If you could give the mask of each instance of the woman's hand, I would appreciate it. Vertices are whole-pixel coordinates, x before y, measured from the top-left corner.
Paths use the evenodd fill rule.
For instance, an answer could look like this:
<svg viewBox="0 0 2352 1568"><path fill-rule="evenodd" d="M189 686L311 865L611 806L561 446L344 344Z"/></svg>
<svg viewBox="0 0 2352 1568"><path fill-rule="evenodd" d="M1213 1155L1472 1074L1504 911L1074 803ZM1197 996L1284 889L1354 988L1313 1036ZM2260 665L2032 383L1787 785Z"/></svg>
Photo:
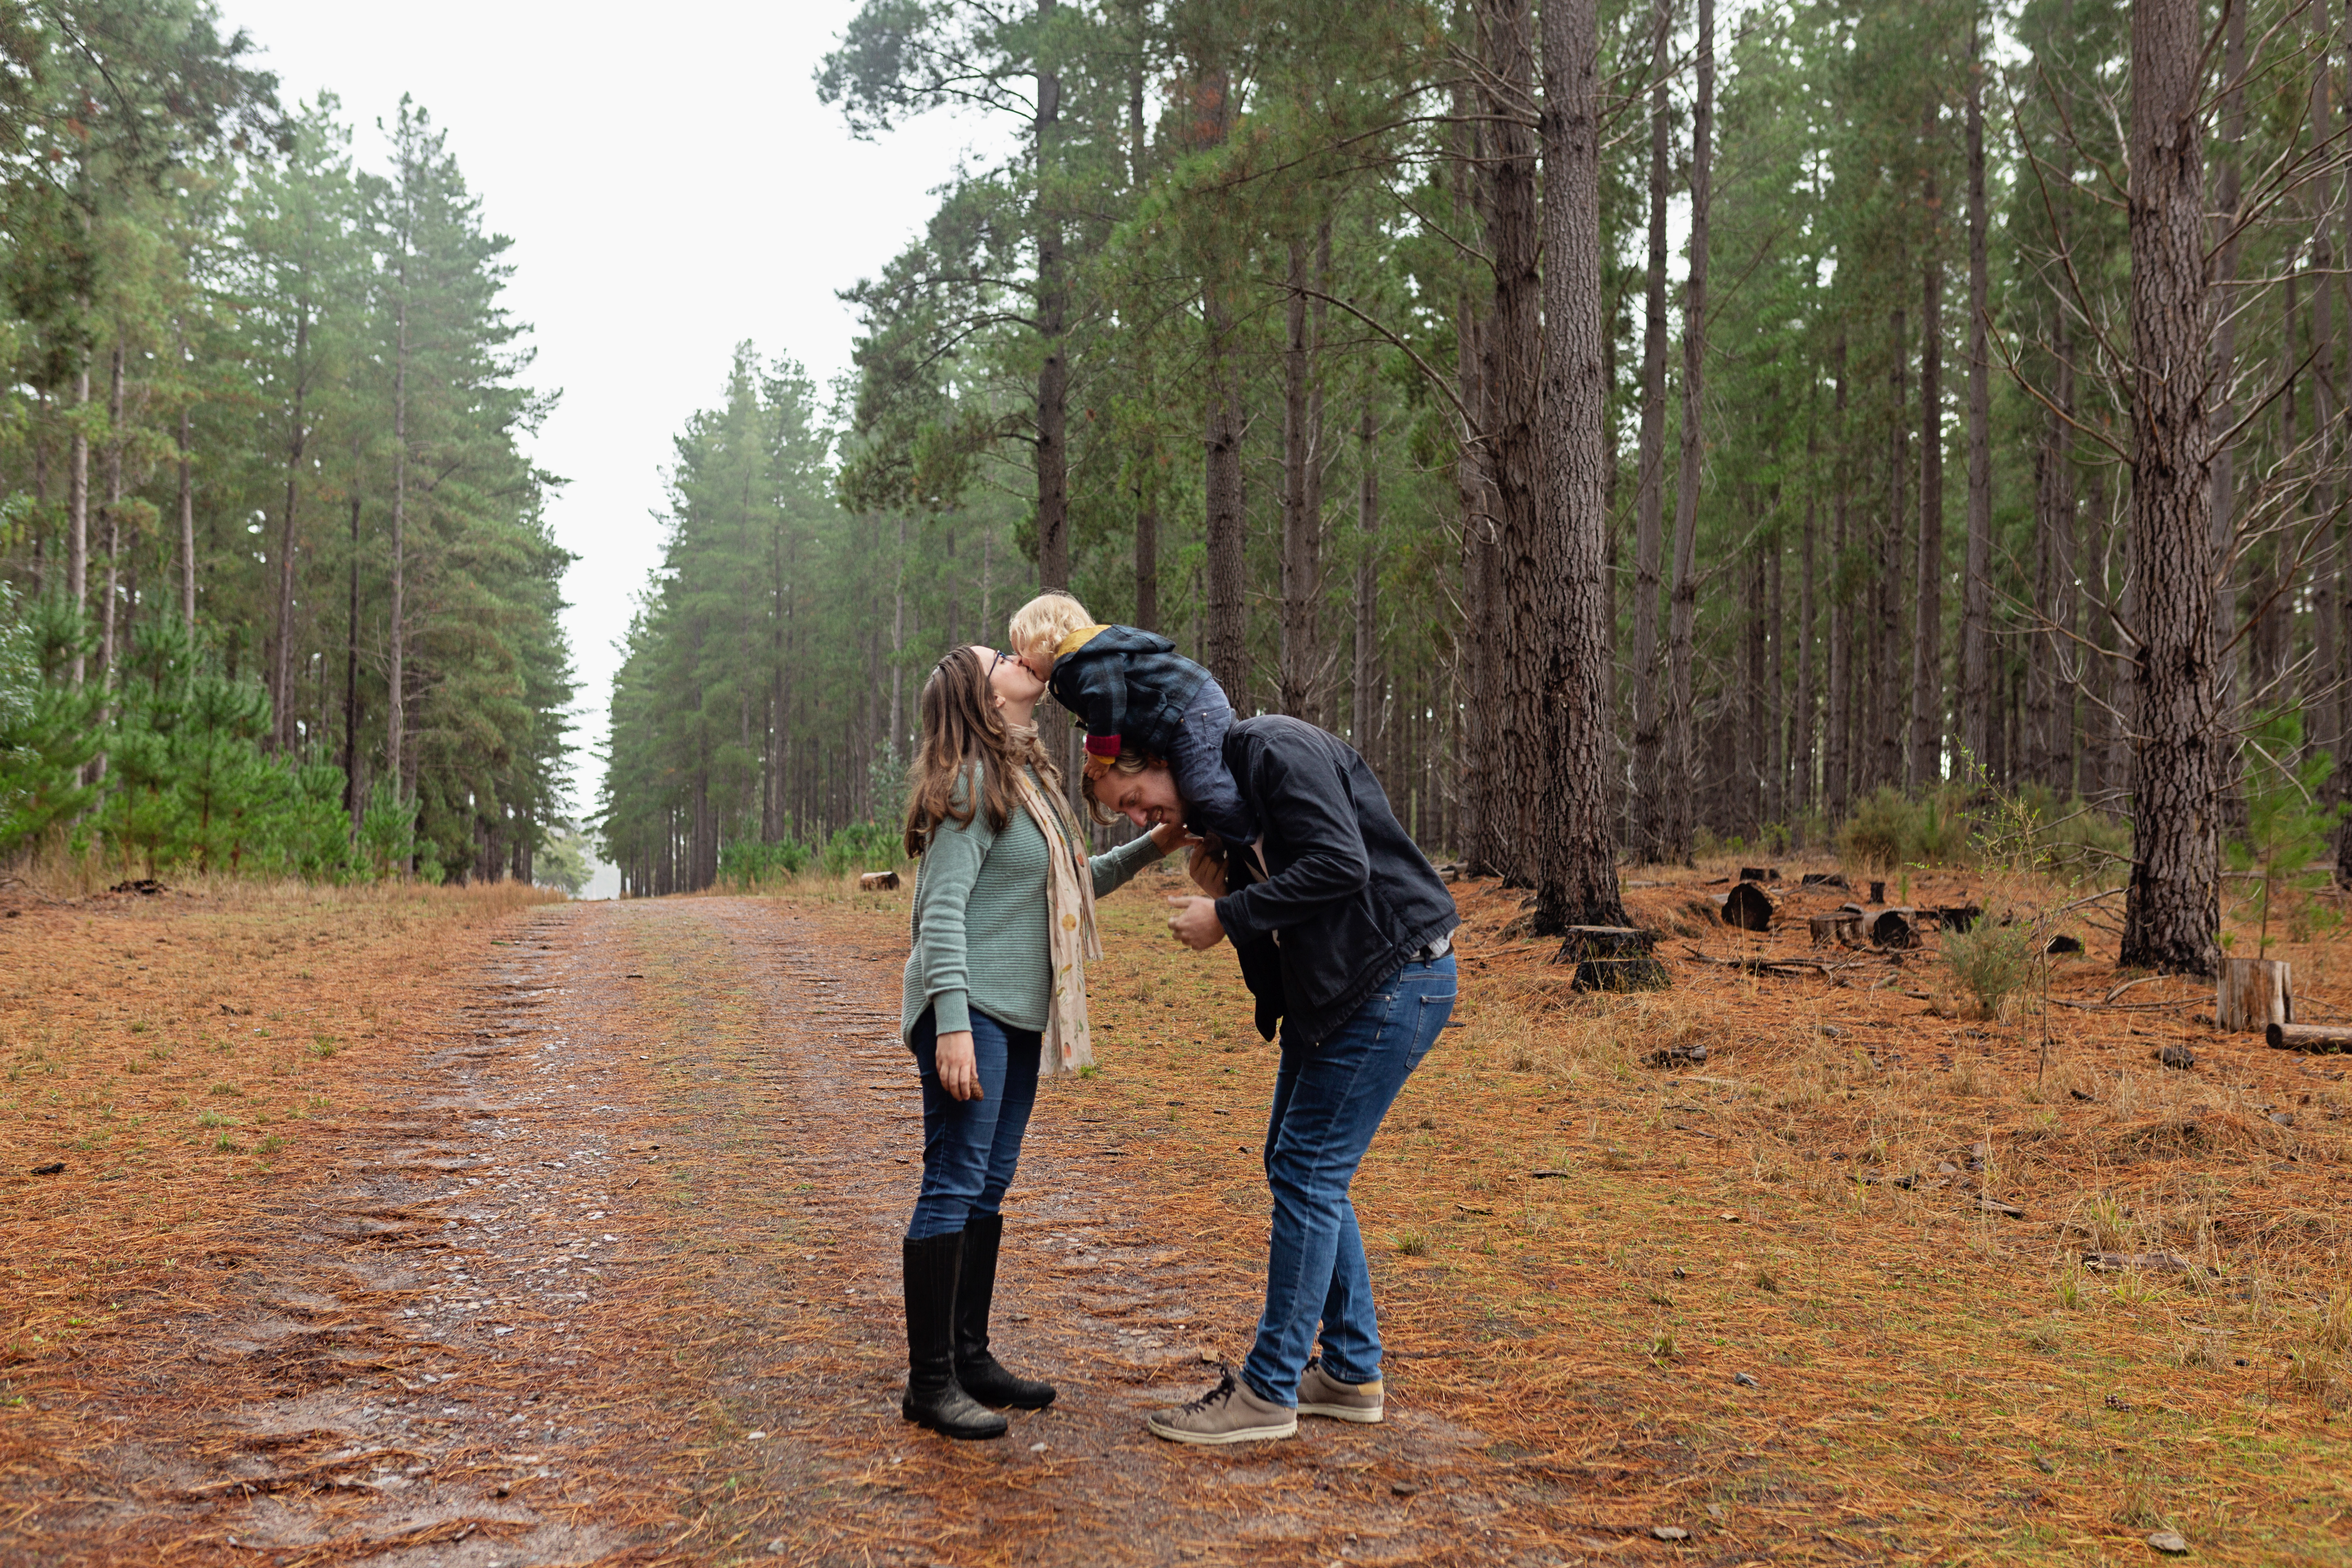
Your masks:
<svg viewBox="0 0 2352 1568"><path fill-rule="evenodd" d="M1160 855L1165 856L1183 847L1200 845L1201 839L1188 831L1181 822L1163 822L1153 827L1149 835Z"/></svg>
<svg viewBox="0 0 2352 1568"><path fill-rule="evenodd" d="M972 1034L969 1029L938 1034L935 1043L935 1068L942 1089L957 1100L966 1101L983 1098L977 1071Z"/></svg>

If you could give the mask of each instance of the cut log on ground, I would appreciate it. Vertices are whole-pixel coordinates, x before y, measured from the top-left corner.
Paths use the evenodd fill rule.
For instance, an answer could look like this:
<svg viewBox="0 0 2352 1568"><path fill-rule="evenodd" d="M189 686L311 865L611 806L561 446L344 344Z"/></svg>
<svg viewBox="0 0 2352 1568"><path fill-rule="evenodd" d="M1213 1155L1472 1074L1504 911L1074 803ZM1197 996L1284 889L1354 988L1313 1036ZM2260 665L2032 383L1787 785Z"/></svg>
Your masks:
<svg viewBox="0 0 2352 1568"><path fill-rule="evenodd" d="M1739 929L1760 932L1769 930L1775 903L1759 882L1742 881L1735 886L1725 900L1722 917L1726 923Z"/></svg>
<svg viewBox="0 0 2352 1568"><path fill-rule="evenodd" d="M1830 887L1843 889L1849 889L1850 885L1842 872L1809 872L1801 874L1801 887Z"/></svg>
<svg viewBox="0 0 2352 1568"><path fill-rule="evenodd" d="M2080 939L2065 934L2059 934L2051 938L2046 946L2045 952L2048 956L2080 955L2085 951Z"/></svg>
<svg viewBox="0 0 2352 1568"><path fill-rule="evenodd" d="M1819 946L1832 942L1850 947L1860 945L1862 916L1859 911L1840 910L1830 914L1808 917L1808 924L1813 944Z"/></svg>
<svg viewBox="0 0 2352 1568"><path fill-rule="evenodd" d="M1670 989L1671 977L1654 955L1654 934L1629 927L1571 926L1553 963L1575 964L1572 991L1629 992Z"/></svg>
<svg viewBox="0 0 2352 1568"><path fill-rule="evenodd" d="M899 875L895 870L862 873L859 878L859 889L868 891L893 890L900 886Z"/></svg>
<svg viewBox="0 0 2352 1568"><path fill-rule="evenodd" d="M1981 906L1971 904L1960 906L1941 906L1934 911L1939 931L1963 933L1969 931L1982 913Z"/></svg>
<svg viewBox="0 0 2352 1568"><path fill-rule="evenodd" d="M1739 881L1777 882L1782 880L1781 874L1778 868L1740 868L1738 876Z"/></svg>
<svg viewBox="0 0 2352 1568"><path fill-rule="evenodd" d="M2352 1024L2294 1024L2283 1022L2270 1024L2264 1031L2268 1045L2272 1047L2314 1053L2352 1052Z"/></svg>
<svg viewBox="0 0 2352 1568"><path fill-rule="evenodd" d="M2264 1032L2273 1025L2294 1023L2289 966L2285 962L2259 959L2224 959L2217 985L2215 1016L2217 1027L2223 1032Z"/></svg>
<svg viewBox="0 0 2352 1568"><path fill-rule="evenodd" d="M1871 942L1881 947L1902 949L1917 948L1920 944L1916 910L1909 908L1890 908L1881 911L1870 924Z"/></svg>

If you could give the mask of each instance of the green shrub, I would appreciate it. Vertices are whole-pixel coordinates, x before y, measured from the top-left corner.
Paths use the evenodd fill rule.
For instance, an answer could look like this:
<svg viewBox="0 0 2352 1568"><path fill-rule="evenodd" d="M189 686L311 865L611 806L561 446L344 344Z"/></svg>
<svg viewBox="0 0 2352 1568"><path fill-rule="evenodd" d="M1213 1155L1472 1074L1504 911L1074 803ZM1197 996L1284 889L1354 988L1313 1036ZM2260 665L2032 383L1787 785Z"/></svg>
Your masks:
<svg viewBox="0 0 2352 1568"><path fill-rule="evenodd" d="M1889 873L1904 863L1916 837L1916 805L1898 789L1883 784L1859 802L1839 835L1841 858L1874 872Z"/></svg>
<svg viewBox="0 0 2352 1568"><path fill-rule="evenodd" d="M1969 931L1947 931L1941 938L1939 955L1958 989L1972 1001L1980 1018L1998 1019L2010 997L2024 986L2031 977L2036 959L2033 925L1987 919L1979 919Z"/></svg>

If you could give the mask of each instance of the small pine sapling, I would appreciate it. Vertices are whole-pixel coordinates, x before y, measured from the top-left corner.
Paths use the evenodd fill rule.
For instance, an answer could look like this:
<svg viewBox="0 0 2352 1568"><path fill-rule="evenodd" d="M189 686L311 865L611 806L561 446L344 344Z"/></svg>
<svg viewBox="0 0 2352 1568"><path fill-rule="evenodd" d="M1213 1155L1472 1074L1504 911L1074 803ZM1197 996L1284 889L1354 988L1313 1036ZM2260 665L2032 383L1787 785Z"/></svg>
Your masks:
<svg viewBox="0 0 2352 1568"><path fill-rule="evenodd" d="M2331 869L2314 863L2328 856L2330 837L2345 812L2344 803L2326 801L2335 759L2323 750L2304 757L2303 727L2299 712L2290 710L2267 714L2246 738L2242 784L2247 814L2247 833L2225 845L2232 877L2245 889L2238 908L2257 925L2257 958L2267 956L2273 911L2283 895L2310 894L2328 885ZM2315 907L2307 917L2315 927L2332 923L2336 911Z"/></svg>

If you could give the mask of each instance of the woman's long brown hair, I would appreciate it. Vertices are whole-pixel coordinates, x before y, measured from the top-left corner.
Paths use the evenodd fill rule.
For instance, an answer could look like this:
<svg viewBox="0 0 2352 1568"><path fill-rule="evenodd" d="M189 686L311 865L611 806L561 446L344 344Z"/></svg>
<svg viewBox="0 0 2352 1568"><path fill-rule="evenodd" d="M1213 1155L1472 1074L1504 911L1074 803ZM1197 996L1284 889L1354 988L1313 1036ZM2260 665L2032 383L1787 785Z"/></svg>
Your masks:
<svg viewBox="0 0 2352 1568"><path fill-rule="evenodd" d="M1014 773L1022 765L1037 766L1050 778L1054 775L1032 729L1016 731L1007 725L995 706L989 671L972 646L952 647L939 662L919 692L919 739L909 779L904 836L904 849L910 858L920 856L942 821L969 825L976 808L984 810L991 831L1003 832L1017 798ZM958 809L956 789L975 762L981 765L981 800L974 802L968 793Z"/></svg>

